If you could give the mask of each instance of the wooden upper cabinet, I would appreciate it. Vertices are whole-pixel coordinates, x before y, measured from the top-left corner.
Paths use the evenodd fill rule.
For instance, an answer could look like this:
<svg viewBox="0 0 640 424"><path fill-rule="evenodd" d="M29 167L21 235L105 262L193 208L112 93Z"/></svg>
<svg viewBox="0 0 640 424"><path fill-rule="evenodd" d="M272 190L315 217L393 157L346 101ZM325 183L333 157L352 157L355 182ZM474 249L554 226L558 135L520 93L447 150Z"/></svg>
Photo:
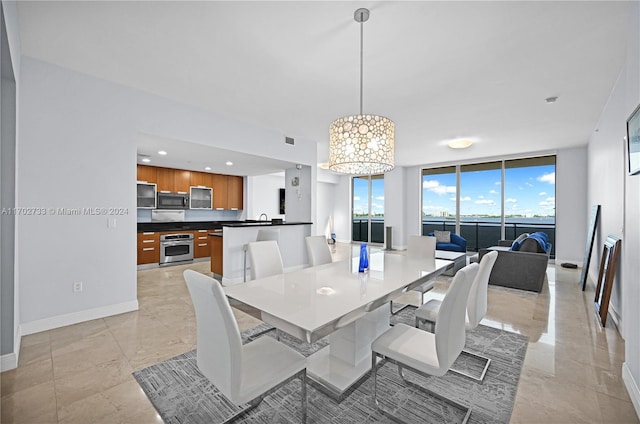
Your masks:
<svg viewBox="0 0 640 424"><path fill-rule="evenodd" d="M209 185L205 184L205 178L208 174L203 173L201 172L191 171L190 176L190 186L199 186L212 187Z"/></svg>
<svg viewBox="0 0 640 424"><path fill-rule="evenodd" d="M212 175L213 201L213 209L228 209L227 189L228 179L229 175L213 174Z"/></svg>
<svg viewBox="0 0 640 424"><path fill-rule="evenodd" d="M148 183L157 183L157 168L155 167L144 165L137 165L137 181L144 181Z"/></svg>
<svg viewBox="0 0 640 424"><path fill-rule="evenodd" d="M174 170L169 168L157 168L157 189L159 192L162 191L175 192Z"/></svg>
<svg viewBox="0 0 640 424"><path fill-rule="evenodd" d="M227 192L228 205L228 209L236 209L243 210L243 176L228 176Z"/></svg>
<svg viewBox="0 0 640 424"><path fill-rule="evenodd" d="M174 186L175 192L187 193L188 194L190 190L191 180L191 171L185 170L174 170Z"/></svg>

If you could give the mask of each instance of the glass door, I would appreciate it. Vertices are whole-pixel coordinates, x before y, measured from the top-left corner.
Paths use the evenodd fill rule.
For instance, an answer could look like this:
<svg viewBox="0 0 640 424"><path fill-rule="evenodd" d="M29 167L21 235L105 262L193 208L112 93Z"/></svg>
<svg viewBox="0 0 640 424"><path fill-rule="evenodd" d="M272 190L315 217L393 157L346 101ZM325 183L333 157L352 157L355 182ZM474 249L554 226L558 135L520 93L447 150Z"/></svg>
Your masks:
<svg viewBox="0 0 640 424"><path fill-rule="evenodd" d="M352 241L357 242L384 243L384 173L379 175L361 176L352 177Z"/></svg>

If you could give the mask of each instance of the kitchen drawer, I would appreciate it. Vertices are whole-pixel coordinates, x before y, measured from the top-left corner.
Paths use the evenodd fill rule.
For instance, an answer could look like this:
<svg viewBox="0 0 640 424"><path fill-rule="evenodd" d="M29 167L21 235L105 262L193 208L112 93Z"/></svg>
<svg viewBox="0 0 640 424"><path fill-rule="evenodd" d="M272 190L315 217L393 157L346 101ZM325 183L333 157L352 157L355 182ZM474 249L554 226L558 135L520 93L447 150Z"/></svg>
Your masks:
<svg viewBox="0 0 640 424"><path fill-rule="evenodd" d="M137 264L142 264L159 263L160 259L160 253L159 232L137 232Z"/></svg>
<svg viewBox="0 0 640 424"><path fill-rule="evenodd" d="M203 240L194 240L194 258L205 258L210 257L211 253L210 248L210 246L207 240L201 241Z"/></svg>
<svg viewBox="0 0 640 424"><path fill-rule="evenodd" d="M150 240L156 243L159 243L159 237L160 233L158 232L138 232L137 235L138 247L140 247L142 241L145 241L147 244Z"/></svg>
<svg viewBox="0 0 640 424"><path fill-rule="evenodd" d="M156 263L156 264L160 262L160 257L159 246L158 244L154 245L146 245L137 249L137 264L145 264Z"/></svg>

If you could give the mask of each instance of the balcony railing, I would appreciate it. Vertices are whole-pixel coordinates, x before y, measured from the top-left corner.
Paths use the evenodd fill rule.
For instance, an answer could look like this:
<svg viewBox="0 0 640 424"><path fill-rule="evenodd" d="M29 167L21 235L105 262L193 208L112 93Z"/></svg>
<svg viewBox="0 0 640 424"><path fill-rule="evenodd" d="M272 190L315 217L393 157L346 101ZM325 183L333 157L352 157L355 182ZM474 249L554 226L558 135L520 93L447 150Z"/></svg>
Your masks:
<svg viewBox="0 0 640 424"><path fill-rule="evenodd" d="M460 221L460 236L464 238L467 242L467 251L477 251L480 249L496 245L501 238L501 224L498 222L482 221ZM555 259L555 223L549 223L515 222L511 221L505 223L505 238L509 240L513 240L523 233L543 232L547 234L552 247L550 257ZM455 232L455 222L448 220L434 221L436 220L422 220L422 227L423 235L436 230L441 230Z"/></svg>
<svg viewBox="0 0 640 424"><path fill-rule="evenodd" d="M353 218L352 225L352 240L355 241L368 242L368 218ZM371 224L371 243L384 243L384 220L380 218L373 218Z"/></svg>
<svg viewBox="0 0 640 424"><path fill-rule="evenodd" d="M500 222L480 221L461 221L460 226L460 234L467 242L467 251L477 251L483 248L497 245L501 237L501 226ZM555 223L514 222L505 222L505 239L513 240L523 233L544 232L548 235L552 247L550 257L555 259ZM422 220L422 233L426 234L435 230L443 230L455 233L455 222L450 220ZM352 227L352 241L368 241L368 220L364 218L353 218ZM373 218L371 223L372 243L384 243L384 220Z"/></svg>

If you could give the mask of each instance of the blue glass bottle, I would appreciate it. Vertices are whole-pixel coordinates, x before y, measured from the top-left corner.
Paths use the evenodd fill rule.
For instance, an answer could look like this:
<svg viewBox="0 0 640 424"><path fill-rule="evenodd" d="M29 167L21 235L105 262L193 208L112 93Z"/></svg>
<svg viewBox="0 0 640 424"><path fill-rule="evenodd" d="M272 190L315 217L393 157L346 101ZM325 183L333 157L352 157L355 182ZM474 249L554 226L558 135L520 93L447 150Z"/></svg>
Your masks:
<svg viewBox="0 0 640 424"><path fill-rule="evenodd" d="M360 250L359 268L359 272L364 272L368 269L369 265L367 248L367 244L365 243L361 243Z"/></svg>

